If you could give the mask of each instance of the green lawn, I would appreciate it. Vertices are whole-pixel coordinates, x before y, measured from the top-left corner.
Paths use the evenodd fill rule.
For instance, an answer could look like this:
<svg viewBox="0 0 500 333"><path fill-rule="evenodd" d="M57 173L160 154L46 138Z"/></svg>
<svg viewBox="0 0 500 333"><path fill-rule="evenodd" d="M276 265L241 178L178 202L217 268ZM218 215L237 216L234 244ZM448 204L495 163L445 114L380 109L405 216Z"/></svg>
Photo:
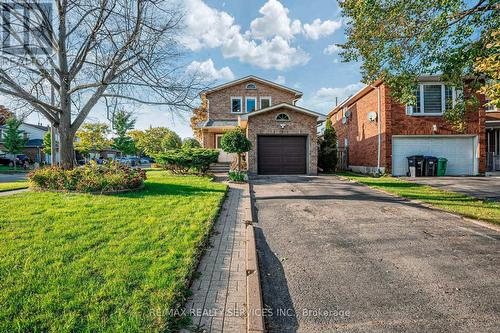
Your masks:
<svg viewBox="0 0 500 333"><path fill-rule="evenodd" d="M391 177L382 177L378 178L346 172L337 174L367 185L371 187L381 189L405 198L413 199L421 201L442 209L468 217L482 220L498 224L500 224L500 203L494 202L486 202L466 195L434 188L430 186L418 184L400 179Z"/></svg>
<svg viewBox="0 0 500 333"><path fill-rule="evenodd" d="M110 196L98 195L30 192L4 197L0 200L0 326L0 332L147 332L169 331L175 324L168 311L179 306L188 291L187 285L226 191L226 185L212 182L207 178L190 176L182 177L170 176L163 172L149 172L145 190L137 192Z"/></svg>
<svg viewBox="0 0 500 333"><path fill-rule="evenodd" d="M19 189L27 188L29 185L28 186L28 181L14 181L16 182L12 182L0 183L0 192L9 191Z"/></svg>

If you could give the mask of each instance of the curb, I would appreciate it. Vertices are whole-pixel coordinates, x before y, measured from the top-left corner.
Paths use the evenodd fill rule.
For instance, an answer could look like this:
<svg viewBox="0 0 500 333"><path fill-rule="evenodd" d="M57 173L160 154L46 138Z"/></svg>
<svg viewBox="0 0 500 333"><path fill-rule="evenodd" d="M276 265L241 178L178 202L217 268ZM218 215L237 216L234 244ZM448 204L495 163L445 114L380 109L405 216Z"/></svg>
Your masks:
<svg viewBox="0 0 500 333"><path fill-rule="evenodd" d="M265 332L265 327L263 313L263 309L262 292L260 282L260 274L258 264L258 260L256 247L255 232L253 224L252 208L252 204L250 188L250 184L247 184L244 206L245 212L244 212L246 228L246 282L247 288L246 292L247 308L247 333L254 333Z"/></svg>
<svg viewBox="0 0 500 333"><path fill-rule="evenodd" d="M352 182L371 189L401 200L402 201L409 202L423 207L429 209L436 211L442 212L461 219L466 222L475 224L495 231L500 233L500 226L495 225L491 223L471 218L452 212L448 211L432 205L418 200L402 197L390 192L386 191L382 189L375 188L352 179L342 176L335 176L344 181Z"/></svg>

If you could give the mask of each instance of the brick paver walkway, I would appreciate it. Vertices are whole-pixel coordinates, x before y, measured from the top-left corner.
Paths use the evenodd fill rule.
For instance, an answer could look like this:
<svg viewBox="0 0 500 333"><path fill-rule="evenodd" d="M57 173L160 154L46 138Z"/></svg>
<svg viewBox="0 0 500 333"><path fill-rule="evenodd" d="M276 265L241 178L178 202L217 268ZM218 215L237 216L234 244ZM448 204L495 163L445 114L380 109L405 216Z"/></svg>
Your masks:
<svg viewBox="0 0 500 333"><path fill-rule="evenodd" d="M245 304L246 300L245 243L245 210L243 197L248 195L245 185L230 184L228 196L224 204L220 215L214 227L214 231L210 239L211 246L202 258L198 268L201 276L193 282L191 289L193 294L186 304L186 308L192 315L193 326L184 332L235 332L240 333L246 331L246 325Z"/></svg>

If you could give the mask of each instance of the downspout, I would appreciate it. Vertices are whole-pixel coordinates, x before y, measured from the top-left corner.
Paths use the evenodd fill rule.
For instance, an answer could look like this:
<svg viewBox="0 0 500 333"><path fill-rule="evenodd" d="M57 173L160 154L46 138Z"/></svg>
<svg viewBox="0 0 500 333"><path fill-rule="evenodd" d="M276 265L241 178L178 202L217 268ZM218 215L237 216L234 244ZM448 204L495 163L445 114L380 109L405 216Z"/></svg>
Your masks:
<svg viewBox="0 0 500 333"><path fill-rule="evenodd" d="M381 173L380 169L381 159L381 102L380 85L376 87L372 85L370 86L376 89L377 89L377 125L378 129L377 152L377 174Z"/></svg>

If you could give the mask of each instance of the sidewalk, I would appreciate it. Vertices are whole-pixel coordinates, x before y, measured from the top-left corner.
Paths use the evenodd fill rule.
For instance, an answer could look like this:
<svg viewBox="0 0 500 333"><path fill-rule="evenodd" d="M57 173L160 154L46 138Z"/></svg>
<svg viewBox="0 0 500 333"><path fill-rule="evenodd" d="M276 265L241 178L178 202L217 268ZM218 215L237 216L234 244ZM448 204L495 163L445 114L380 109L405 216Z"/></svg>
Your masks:
<svg viewBox="0 0 500 333"><path fill-rule="evenodd" d="M192 295L186 304L186 310L192 314L192 327L180 332L222 332L226 333L233 332L237 333L246 332L246 307L245 236L245 214L242 198L247 195L246 185L229 184L228 196L222 208L221 213L215 225L210 241L211 246L202 258L198 268L201 275L198 279L194 280L191 287Z"/></svg>

